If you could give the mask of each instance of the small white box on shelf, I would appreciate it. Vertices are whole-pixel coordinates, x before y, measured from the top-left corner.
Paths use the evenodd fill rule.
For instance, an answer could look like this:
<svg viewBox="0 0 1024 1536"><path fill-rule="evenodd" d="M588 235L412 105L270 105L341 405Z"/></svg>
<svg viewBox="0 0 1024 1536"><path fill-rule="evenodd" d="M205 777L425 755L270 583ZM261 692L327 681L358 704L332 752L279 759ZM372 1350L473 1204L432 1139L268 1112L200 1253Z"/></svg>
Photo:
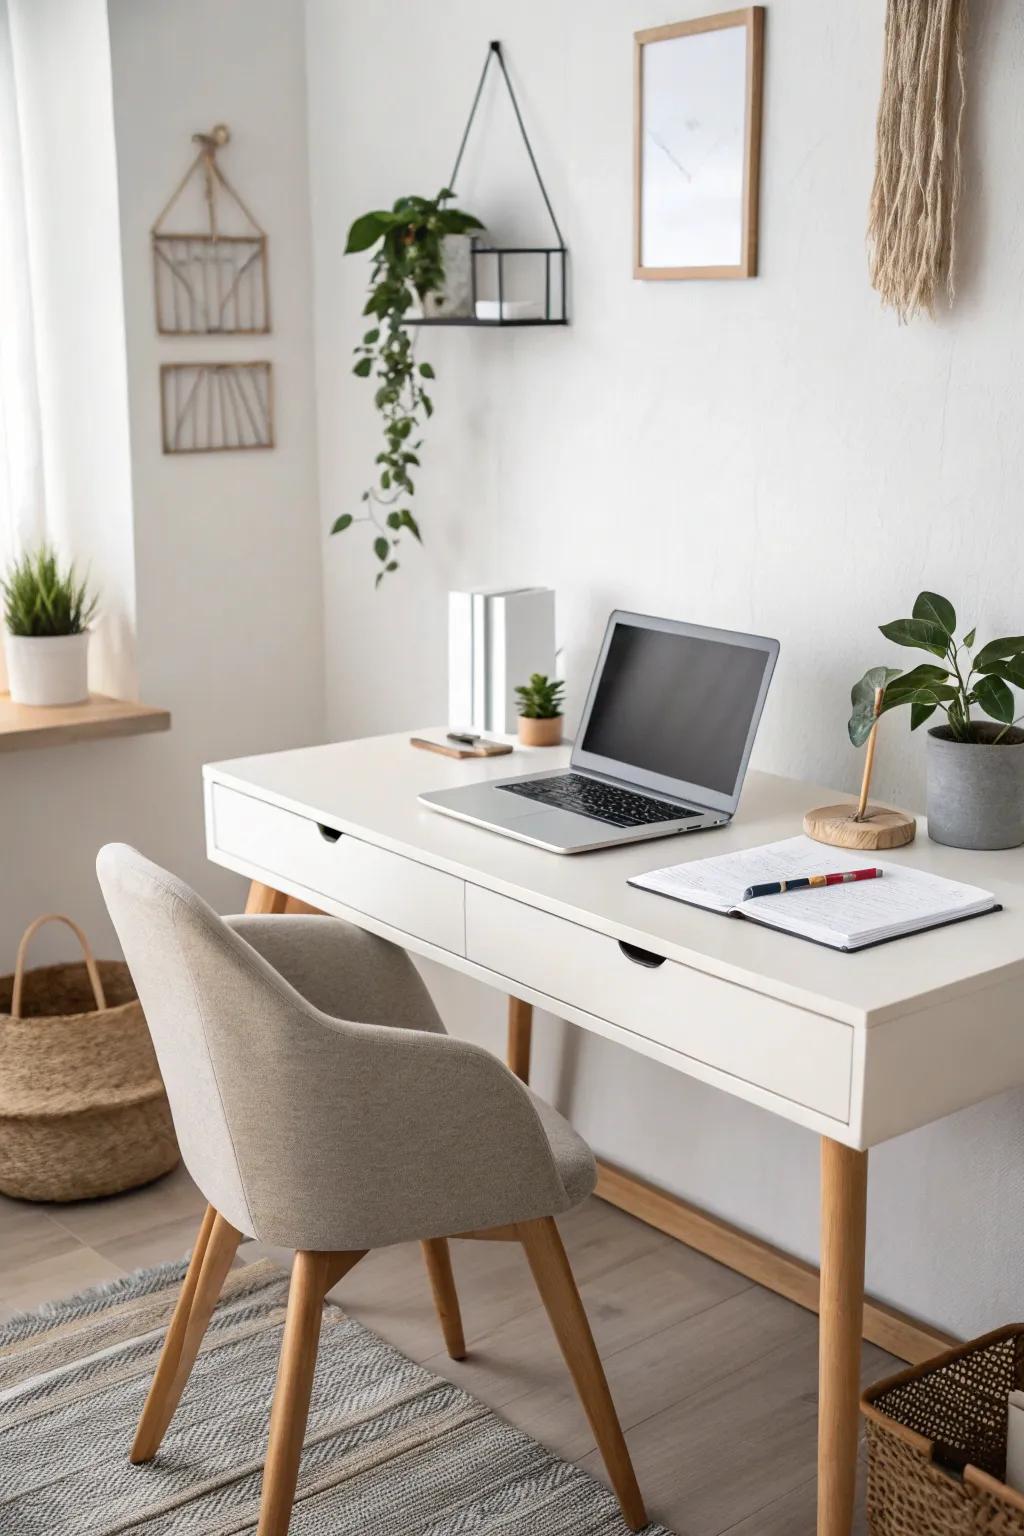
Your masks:
<svg viewBox="0 0 1024 1536"><path fill-rule="evenodd" d="M483 321L500 321L506 323L513 321L540 320L544 318L544 309L539 301L528 300L524 301L477 299L476 304L476 319Z"/></svg>

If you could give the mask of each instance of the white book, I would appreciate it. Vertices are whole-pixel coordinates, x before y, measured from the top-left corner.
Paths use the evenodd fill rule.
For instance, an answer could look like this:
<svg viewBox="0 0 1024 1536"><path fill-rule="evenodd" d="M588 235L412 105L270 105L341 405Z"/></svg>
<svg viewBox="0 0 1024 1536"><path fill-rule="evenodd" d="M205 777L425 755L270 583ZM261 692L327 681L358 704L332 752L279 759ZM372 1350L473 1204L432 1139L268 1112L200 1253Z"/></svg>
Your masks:
<svg viewBox="0 0 1024 1536"><path fill-rule="evenodd" d="M474 589L469 595L471 604L472 656L471 708L468 723L470 729L479 734L498 727L491 725L492 713L492 659L494 644L494 604L496 599L506 597L523 590L494 587Z"/></svg>
<svg viewBox="0 0 1024 1536"><path fill-rule="evenodd" d="M472 593L463 591L450 591L449 596L448 621L448 724L451 729L465 731L473 728L473 679L474 673Z"/></svg>
<svg viewBox="0 0 1024 1536"><path fill-rule="evenodd" d="M852 950L1000 909L993 894L978 887L939 877L899 864L880 862L869 854L831 848L802 835L768 845L660 869L630 879L629 884L725 915L739 916L836 949ZM744 900L744 890L754 885L818 874L848 871L866 867L882 868L883 878L801 890Z"/></svg>
<svg viewBox="0 0 1024 1536"><path fill-rule="evenodd" d="M555 594L551 588L536 587L495 594L488 598L488 626L489 670L487 731L510 735L516 733L518 712L515 689L536 672L553 677L555 666Z"/></svg>
<svg viewBox="0 0 1024 1536"><path fill-rule="evenodd" d="M473 685L471 729L481 734L487 729L488 677L488 655L487 622L488 593L484 590L477 590L472 593L473 665Z"/></svg>

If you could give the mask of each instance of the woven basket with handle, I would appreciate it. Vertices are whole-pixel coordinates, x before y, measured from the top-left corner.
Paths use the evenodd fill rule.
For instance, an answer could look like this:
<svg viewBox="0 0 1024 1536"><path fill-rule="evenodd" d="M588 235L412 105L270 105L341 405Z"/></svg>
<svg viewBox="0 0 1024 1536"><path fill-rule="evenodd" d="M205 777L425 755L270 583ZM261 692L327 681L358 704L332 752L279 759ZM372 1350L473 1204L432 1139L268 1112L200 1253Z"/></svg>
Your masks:
<svg viewBox="0 0 1024 1536"><path fill-rule="evenodd" d="M49 913L31 923L19 945L13 974L0 977L0 1193L22 1199L65 1202L111 1194L146 1183L169 1171L180 1160L168 1104L142 1009L125 963L95 960L83 931L68 917ZM69 925L82 945L84 961L25 970L28 945L42 924L56 920Z"/></svg>
<svg viewBox="0 0 1024 1536"><path fill-rule="evenodd" d="M1024 1388L1024 1325L1014 1325L994 1332L872 1386L861 1399L868 1441L868 1528L871 1536L1024 1536L1024 1496L1001 1481L1005 1473L1009 1392Z"/></svg>

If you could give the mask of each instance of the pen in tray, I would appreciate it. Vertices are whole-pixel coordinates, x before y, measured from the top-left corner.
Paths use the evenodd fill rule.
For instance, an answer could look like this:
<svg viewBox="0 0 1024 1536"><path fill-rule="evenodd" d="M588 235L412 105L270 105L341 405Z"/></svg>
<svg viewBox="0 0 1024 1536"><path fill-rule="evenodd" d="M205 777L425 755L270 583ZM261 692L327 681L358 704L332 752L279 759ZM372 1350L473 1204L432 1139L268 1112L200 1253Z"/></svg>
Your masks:
<svg viewBox="0 0 1024 1536"><path fill-rule="evenodd" d="M883 869L872 867L859 870L806 876L753 885L744 890L743 901L761 897L786 893L790 891L843 884L879 878L883 877Z"/></svg>

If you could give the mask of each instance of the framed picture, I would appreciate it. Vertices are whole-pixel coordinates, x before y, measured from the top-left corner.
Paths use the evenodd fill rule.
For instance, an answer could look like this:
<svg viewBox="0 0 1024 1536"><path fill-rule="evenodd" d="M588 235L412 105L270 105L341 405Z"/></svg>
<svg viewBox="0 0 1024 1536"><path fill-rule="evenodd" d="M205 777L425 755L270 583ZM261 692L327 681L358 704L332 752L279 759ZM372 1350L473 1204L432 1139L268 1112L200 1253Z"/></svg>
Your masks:
<svg viewBox="0 0 1024 1536"><path fill-rule="evenodd" d="M273 448L274 444L272 365L267 361L249 362L206 362L161 364L160 373L162 444L164 454L197 453Z"/></svg>
<svg viewBox="0 0 1024 1536"><path fill-rule="evenodd" d="M761 120L764 7L754 6L635 33L635 120L634 277L641 279L747 278L756 275L759 160Z"/></svg>

